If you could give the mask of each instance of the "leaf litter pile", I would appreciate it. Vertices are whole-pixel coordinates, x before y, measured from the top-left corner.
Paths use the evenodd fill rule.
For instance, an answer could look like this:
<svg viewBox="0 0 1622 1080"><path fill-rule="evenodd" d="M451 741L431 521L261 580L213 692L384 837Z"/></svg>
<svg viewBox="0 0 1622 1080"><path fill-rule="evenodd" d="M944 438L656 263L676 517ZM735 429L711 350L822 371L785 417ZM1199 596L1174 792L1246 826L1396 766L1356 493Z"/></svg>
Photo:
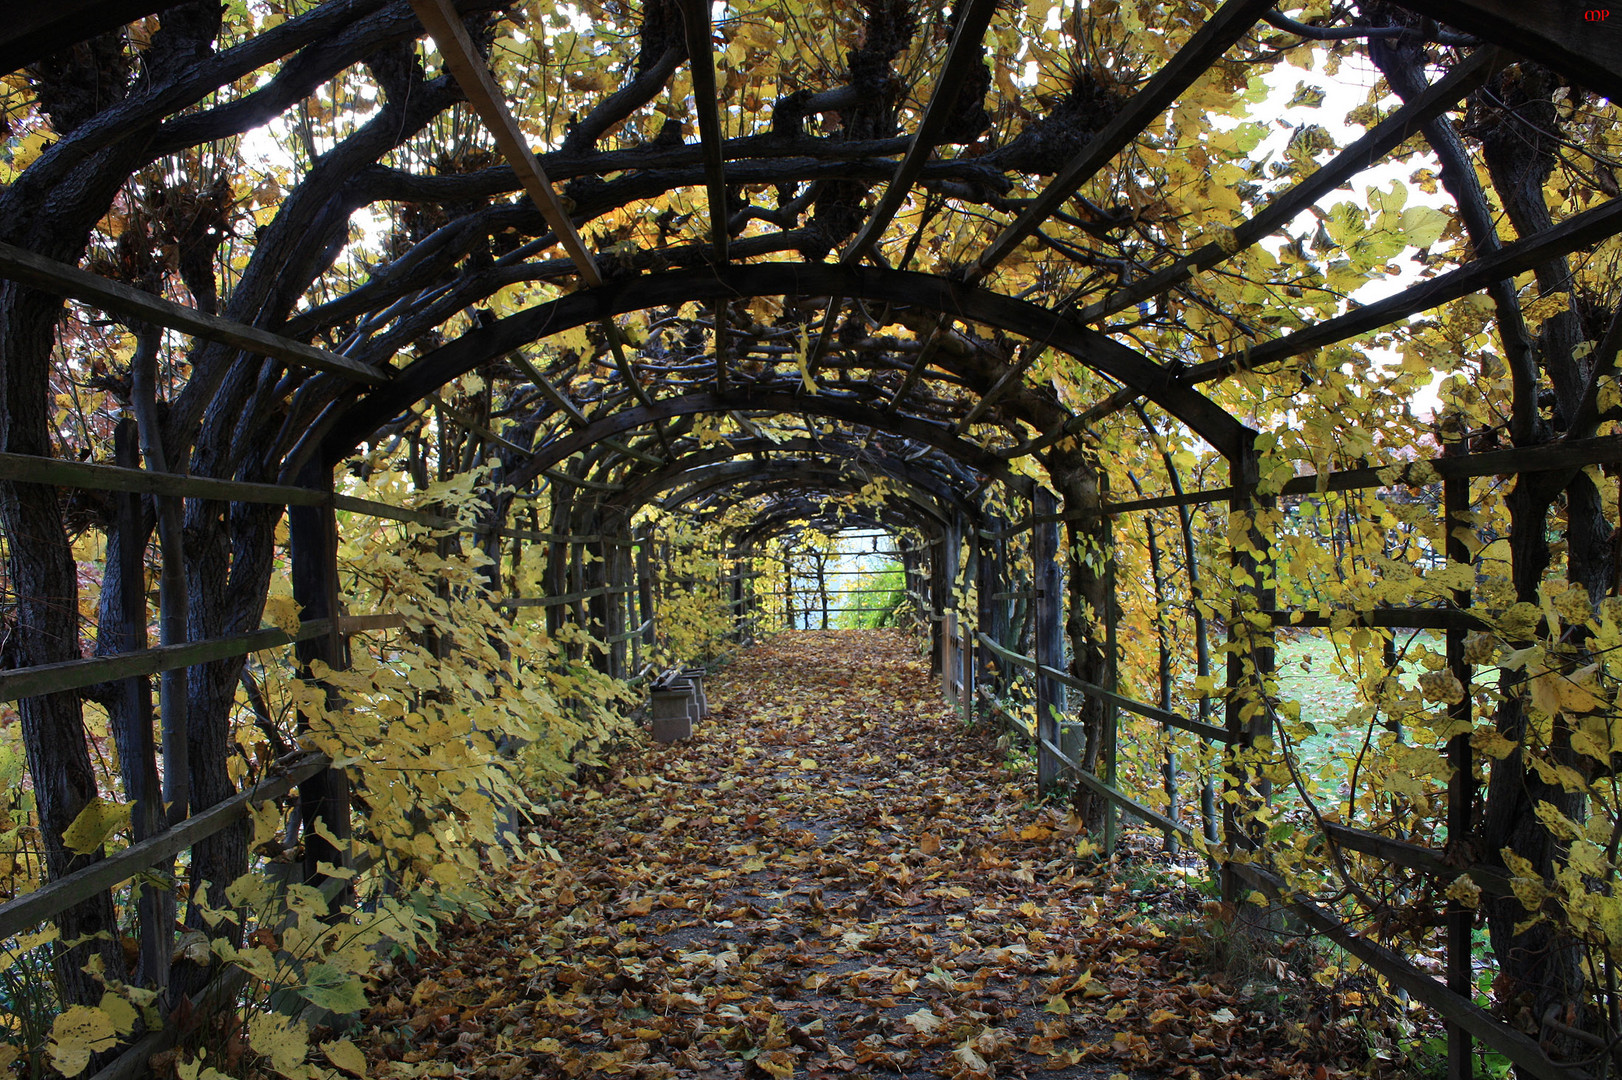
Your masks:
<svg viewBox="0 0 1622 1080"><path fill-rule="evenodd" d="M492 920L448 926L437 951L383 966L366 1021L375 1076L890 1077L1327 1077L1342 1075L1324 1039L1324 1016L1303 1003L1322 988L1276 965L1270 993L1258 993L1213 969L1198 894L1169 873L1132 888L1131 861L1118 870L1077 858L1078 828L1063 808L1031 805L1031 777L1010 772L994 733L966 728L943 702L913 641L893 631L783 632L739 658L706 685L712 712L686 743L627 745L589 780L557 797L540 831L561 859L512 867Z"/></svg>

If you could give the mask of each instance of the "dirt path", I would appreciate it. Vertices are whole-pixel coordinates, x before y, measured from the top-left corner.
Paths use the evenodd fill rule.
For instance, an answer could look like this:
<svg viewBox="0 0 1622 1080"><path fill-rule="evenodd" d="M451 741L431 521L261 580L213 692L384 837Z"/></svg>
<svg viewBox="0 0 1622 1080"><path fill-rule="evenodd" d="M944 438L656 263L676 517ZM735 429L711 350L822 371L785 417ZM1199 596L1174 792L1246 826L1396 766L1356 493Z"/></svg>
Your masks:
<svg viewBox="0 0 1622 1080"><path fill-rule="evenodd" d="M967 731L945 707L910 643L892 632L784 633L739 659L708 685L713 714L688 744L628 747L600 780L561 797L541 831L562 859L521 869L494 920L451 928L439 953L398 969L376 992L369 1043L382 1076L893 1077L1309 1076L1321 1080L1337 1071L1305 1061L1291 1041L1300 1005L1238 993L1191 959L1201 945L1197 896L1139 876L1137 891L1101 872L1089 875L1061 810L1030 806L1030 777L1009 772L991 734Z"/></svg>

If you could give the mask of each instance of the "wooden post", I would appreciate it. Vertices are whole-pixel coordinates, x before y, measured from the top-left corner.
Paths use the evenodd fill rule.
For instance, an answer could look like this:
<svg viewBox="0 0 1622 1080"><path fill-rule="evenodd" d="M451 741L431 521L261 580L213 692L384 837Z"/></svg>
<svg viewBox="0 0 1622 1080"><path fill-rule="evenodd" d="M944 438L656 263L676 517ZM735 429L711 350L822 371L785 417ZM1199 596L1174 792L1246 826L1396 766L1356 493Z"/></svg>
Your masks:
<svg viewBox="0 0 1622 1080"><path fill-rule="evenodd" d="M606 644L613 631L610 623L611 597L601 591L610 583L611 548L607 538L581 544L582 590L594 593L585 600L588 632L597 642ZM587 659L599 672L612 675L611 649L593 649ZM600 534L608 525L599 512L593 511L588 526L591 534Z"/></svg>
<svg viewBox="0 0 1622 1080"><path fill-rule="evenodd" d="M960 561L961 527L954 514L942 534L937 567L941 579L940 594L940 627L941 657L940 670L942 697L947 704L956 706L958 689L956 683L961 666L959 653L957 598L957 578Z"/></svg>
<svg viewBox="0 0 1622 1080"><path fill-rule="evenodd" d="M959 692L958 701L960 716L964 724L973 723L976 699L975 660L976 646L973 629L975 612L961 612L957 621L957 672ZM963 565L963 588L966 595L969 588L977 583L979 567L978 562L979 541L977 517L967 517L960 520L959 533Z"/></svg>
<svg viewBox="0 0 1622 1080"><path fill-rule="evenodd" d="M1060 776L1061 764L1050 748L1061 746L1060 727L1066 708L1066 692L1063 684L1041 672L1040 667L1064 670L1063 648L1064 644L1062 577L1059 561L1060 525L1056 520L1035 524L1032 535L1033 585L1034 595L1030 609L1034 617L1034 655L1039 667L1035 680L1038 786L1038 795L1046 795ZM1032 513L1039 518L1057 514L1057 500L1051 492L1038 487L1033 498Z"/></svg>
<svg viewBox="0 0 1622 1080"><path fill-rule="evenodd" d="M731 568L730 594L733 629L730 636L735 643L744 644L749 638L747 627L748 613L746 577L748 562L740 549L729 545L728 554L724 564Z"/></svg>
<svg viewBox="0 0 1622 1080"><path fill-rule="evenodd" d="M1271 717L1261 698L1266 693L1265 681L1273 671L1272 630L1253 626L1246 612L1274 607L1270 545L1253 520L1254 513L1271 505L1272 500L1250 497L1259 472L1253 442L1248 439L1238 456L1229 459L1231 481L1239 493L1229 500L1229 530L1235 586L1228 622L1228 637L1232 648L1227 659L1226 728L1234 738L1233 751L1244 756L1260 739L1272 737ZM1262 842L1259 827L1245 819L1246 811L1271 798L1271 780L1245 762L1234 765L1228 787L1235 797L1224 806L1224 841L1230 850L1256 850ZM1249 891L1229 868L1223 867L1222 898L1233 904Z"/></svg>
<svg viewBox="0 0 1622 1080"><path fill-rule="evenodd" d="M1466 631L1461 628L1447 630L1446 651L1449 668L1462 690L1460 700L1449 707L1449 718L1456 732L1448 742L1448 759L1451 770L1448 801L1449 849L1465 851L1475 829L1473 810L1477 789L1470 736L1473 723L1471 688L1472 669L1464 657ZM1475 910L1450 898L1446 913L1446 981L1449 989L1467 998L1473 998L1472 938ZM1471 529L1466 516L1471 508L1469 478L1450 477L1443 481L1443 523L1446 555L1450 563L1474 569L1470 549L1461 533ZM1468 1030L1452 1022L1448 1026L1448 1080L1472 1080L1472 1040ZM1468 609L1472 602L1472 589L1453 590L1452 599L1456 608ZM1461 440L1447 443L1443 453L1463 454L1467 451Z"/></svg>
<svg viewBox="0 0 1622 1080"><path fill-rule="evenodd" d="M1113 693L1119 693L1118 636L1119 611L1118 585L1114 547L1115 538L1112 518L1106 516L1102 524L1104 569L1106 598L1104 611L1107 688ZM1101 747L1104 780L1113 788L1118 784L1118 741L1119 709L1113 700L1105 700L1102 718ZM1120 812L1115 803L1104 800L1104 848L1106 857L1114 856ZM1107 474L1100 474L1099 486L1101 500L1107 500ZM1067 744L1066 749L1074 759L1080 760Z"/></svg>
<svg viewBox="0 0 1622 1080"><path fill-rule="evenodd" d="M130 746L122 765L131 812L134 841L139 842L159 832L166 825L161 786L157 770L151 692L147 676L124 679L119 691L126 696L126 714L131 721ZM144 529L141 522L140 497L132 492L115 492L113 498L118 524L121 599L124 617L116 647L119 652L132 652L147 648L147 602L145 586ZM168 986L176 906L173 892L150 883L141 885L137 905L140 950L135 985L162 989ZM114 431L115 461L120 467L138 468L136 421L125 418ZM153 867L162 873L173 872L172 859Z"/></svg>
<svg viewBox="0 0 1622 1080"><path fill-rule="evenodd" d="M945 550L947 541L944 533L930 545L928 562L929 602L929 619L931 631L931 675L941 675L945 667L943 619L946 607L945 567L946 563Z"/></svg>
<svg viewBox="0 0 1622 1080"><path fill-rule="evenodd" d="M977 533L978 587L976 630L1001 643L1004 639L1006 606L1004 601L996 598L996 594L1003 589L997 545ZM977 638L976 659L976 683L1000 695L1002 690L1001 683L997 676L998 667L995 655L989 646ZM979 718L989 719L991 712L990 704L981 702L977 691L974 701ZM989 517L983 524L988 530L997 523Z"/></svg>
<svg viewBox="0 0 1622 1080"><path fill-rule="evenodd" d="M626 641L622 636L626 630L626 592L620 591L627 587L629 577L625 554L625 547L618 538L604 539L603 548L606 564L606 583L614 592L605 597L606 631L608 643L608 674L615 679L626 678Z"/></svg>
<svg viewBox="0 0 1622 1080"><path fill-rule="evenodd" d="M318 660L334 670L347 668L345 652L338 628L337 526L331 499L319 505L288 507L292 589L304 620L332 619L332 632L296 643L295 654L303 678L312 679L311 665ZM349 777L340 769L327 769L299 784L299 804L303 833L304 854L303 879L316 886L324 879L318 865L323 862L335 867L350 866L347 842L351 834ZM333 493L332 471L310 464L300 477L302 487ZM342 708L342 699L335 687L326 685L327 708L333 712ZM301 735L311 727L311 718L301 713L297 722ZM342 851L329 840L328 835L344 844Z"/></svg>
<svg viewBox="0 0 1622 1080"><path fill-rule="evenodd" d="M655 580L651 556L653 533L651 527L645 526L636 550L636 572L638 581L639 615L646 628L642 635L641 642L651 653L656 643L655 619ZM639 669L642 661L638 660Z"/></svg>

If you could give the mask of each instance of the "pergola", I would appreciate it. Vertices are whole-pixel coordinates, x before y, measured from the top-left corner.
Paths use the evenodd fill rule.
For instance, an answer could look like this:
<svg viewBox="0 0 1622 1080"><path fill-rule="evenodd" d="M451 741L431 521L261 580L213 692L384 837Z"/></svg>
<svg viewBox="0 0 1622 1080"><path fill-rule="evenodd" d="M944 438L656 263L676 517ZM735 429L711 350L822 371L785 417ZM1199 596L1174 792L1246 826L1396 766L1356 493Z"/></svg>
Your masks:
<svg viewBox="0 0 1622 1080"><path fill-rule="evenodd" d="M852 522L909 535L908 572L934 626L934 662L952 702L1000 702L1014 670L1032 671L1041 786L1071 777L1111 825L1117 808L1184 836L1200 831L1121 790L1113 769L1121 709L1233 749L1215 844L1231 902L1260 891L1295 902L1248 810L1266 802L1272 783L1243 754L1270 745L1271 711L1260 707L1275 625L1436 629L1460 686L1471 686L1466 638L1490 626L1462 585L1442 604L1290 611L1276 597L1265 520L1287 496L1441 484L1445 561L1470 566L1471 477L1514 477L1523 555L1553 526L1594 599L1617 596L1608 507L1585 468L1622 464L1606 396L1622 335L1618 297L1577 296L1568 259L1614 258L1622 211L1614 177L1579 209L1486 195L1471 155L1496 136L1456 118L1466 105L1534 131L1557 83L1598 125L1622 92L1622 37L1598 10L1569 0L1416 0L1290 17L1262 0L1153 8L1166 22L1130 30L1055 7L1056 42L1010 59L1020 12L983 0L927 14L895 0L829 8L839 79L787 55L762 100L739 10L680 0L528 12L494 0L333 0L277 14L137 0L62 0L8 15L0 58L53 136L0 194L0 509L15 600L0 688L21 714L52 885L0 908L5 936L50 914L69 938L111 925L110 886L189 847L197 879L233 880L248 857L238 823L250 802L298 791L307 881L348 859L349 782L323 758L302 759L270 786L243 792L227 773L228 715L247 655L292 640L303 672L344 669L351 636L405 625L396 613L346 611L336 555L349 516L458 527L489 552L546 548L543 596L491 595L510 610L541 606L552 631L575 622L609 645L593 661L616 680L636 678L655 614L651 537L632 528L639 510L750 514L717 554L740 638L759 613L752 561L771 539ZM1514 388L1503 434L1456 430L1428 460L1355 454L1318 472L1272 476L1251 405L1344 367L1343 350L1469 297L1482 301ZM1346 147L1296 169L1242 171L1227 219L1184 230L1147 180L1199 87L1238 88L1305 43L1365 50L1395 99ZM1226 614L1226 688L1192 716L1120 692L1112 543L1128 514L1205 505L1227 508L1232 573L1204 598ZM1383 160L1426 152L1451 203L1452 259L1371 303L1336 298L1319 277L1314 308L1275 306L1264 324L1215 283L1258 276L1303 216ZM1325 841L1442 880L1472 875L1500 923L1524 917L1499 850L1510 843L1559 859L1532 808L1578 797L1514 758L1494 763L1483 811L1468 692L1453 709L1448 851L1324 820ZM1471 908L1448 901L1445 981L1304 901L1297 914L1450 1021L1455 1075L1468 1075L1470 1035L1540 1076L1580 1077L1605 1018L1553 1012L1538 1035L1516 1029L1472 1002ZM242 266L217 267L231 211L160 168L304 109L337 80L370 88L354 120L260 201ZM81 694L127 683L135 727L115 727L132 802L159 808L120 857L74 854L59 839L96 791L81 731ZM72 461L52 415L72 311L129 328L135 348L105 380L123 418L115 455ZM488 514L475 524L352 495L349 461L381 446L424 473L492 462ZM83 658L65 490L100 493L106 539L93 658ZM1112 424L1160 447L1169 475L1138 499L1110 489L1092 436ZM260 625L284 508L298 632ZM499 154L428 155L446 116L475 113ZM1164 439L1224 460L1224 483L1185 490ZM153 531L161 553L160 644L147 647L143 560ZM1111 69L1078 34L1103 27L1118 45L1152 40L1133 68ZM578 41L626 35L575 69L543 44L565 31ZM545 120L545 90L585 71L569 122ZM839 523L822 506L878 479L885 495ZM158 784L147 675L163 674L163 789ZM1570 308L1528 327L1525 274ZM1581 996L1536 960L1540 1011ZM1548 551L1517 565L1523 602L1548 570ZM1302 291L1282 270L1259 284L1271 303ZM354 224L367 212L388 223L382 242ZM90 989L63 963L67 998ZM153 386L161 353L172 381Z"/></svg>

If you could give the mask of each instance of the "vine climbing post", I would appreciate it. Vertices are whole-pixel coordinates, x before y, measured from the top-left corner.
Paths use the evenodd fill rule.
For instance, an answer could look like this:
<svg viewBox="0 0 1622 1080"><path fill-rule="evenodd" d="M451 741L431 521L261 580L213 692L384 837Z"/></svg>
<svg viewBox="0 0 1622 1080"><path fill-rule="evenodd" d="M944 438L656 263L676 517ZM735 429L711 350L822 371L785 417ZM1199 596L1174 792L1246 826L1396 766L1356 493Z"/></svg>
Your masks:
<svg viewBox="0 0 1622 1080"><path fill-rule="evenodd" d="M1118 634L1119 609L1115 551L1114 522L1111 516L1103 515L1100 522L1103 544L1103 573L1105 581L1104 619L1106 688L1113 693L1119 693ZM1106 700L1103 707L1101 741L1103 777L1108 786L1116 787L1118 782L1118 735L1119 709L1113 700ZM1119 808L1113 803L1106 801L1103 807L1104 821L1104 850L1107 857L1114 856L1119 820ZM1108 474L1100 474L1100 496L1108 496L1104 483Z"/></svg>
<svg viewBox="0 0 1622 1080"><path fill-rule="evenodd" d="M342 698L335 687L319 680L313 666L318 662L331 670L346 669L344 644L338 630L339 600L337 553L338 537L333 498L333 475L331 469L312 464L300 476L301 486L324 492L328 497L318 505L288 507L292 590L304 620L331 619L331 632L296 643L295 654L301 676L324 687L328 712L341 710ZM349 781L342 769L325 769L300 784L299 808L304 850L303 881L316 885L324 877L320 866L347 867L351 802ZM317 719L301 712L297 722L301 737L311 729ZM334 841L346 845L341 850Z"/></svg>
<svg viewBox="0 0 1622 1080"><path fill-rule="evenodd" d="M1224 838L1230 860L1244 861L1262 845L1262 827L1256 816L1271 796L1271 782L1258 759L1258 744L1272 737L1271 710L1266 697L1274 663L1272 628L1259 625L1273 605L1271 547L1257 514L1271 506L1272 499L1253 495L1258 478L1258 462L1253 431L1229 459L1230 475L1236 494L1229 501L1230 568L1232 601L1229 609L1225 724L1233 740L1224 795ZM1227 903L1237 903L1246 891L1231 870L1224 866L1221 896Z"/></svg>
<svg viewBox="0 0 1622 1080"><path fill-rule="evenodd" d="M1446 632L1446 655L1457 699L1449 704L1448 715L1452 735L1446 747L1450 772L1448 796L1448 826L1449 848L1465 857L1464 866L1475 860L1469 848L1475 830L1474 811L1476 788L1472 747L1473 709L1471 694L1472 666L1465 660L1465 628L1455 625ZM1443 483L1443 521L1446 555L1451 567L1462 567L1464 580L1473 582L1475 569L1466 537L1471 535L1469 478L1450 475ZM1446 913L1447 987L1466 998L1474 995L1472 944L1475 909L1450 896ZM1448 1080L1470 1080L1472 1073L1472 1039L1467 1030L1451 1022L1448 1027ZM1462 612L1472 604L1472 588L1452 589L1451 603ZM1455 455L1464 450L1463 441L1453 440L1444 446L1444 454Z"/></svg>
<svg viewBox="0 0 1622 1080"><path fill-rule="evenodd" d="M641 645L651 653L656 643L655 626L655 581L651 557L653 535L651 527L645 526L637 542L635 558L638 596L638 612L644 629L640 638ZM640 673L642 661L639 655L636 662Z"/></svg>
<svg viewBox="0 0 1622 1080"><path fill-rule="evenodd" d="M961 525L955 514L943 531L939 549L938 570L940 579L939 596L940 674L943 699L949 705L957 705L957 682L960 665L958 643L957 580L961 542Z"/></svg>
<svg viewBox="0 0 1622 1080"><path fill-rule="evenodd" d="M1032 509L1034 520L1032 542L1033 579L1034 653L1038 667L1035 678L1038 791L1044 795L1050 791L1061 774L1061 764L1054 750L1060 746L1062 720L1066 711L1065 686L1043 670L1064 670L1063 646L1064 638L1062 579L1059 561L1060 525L1056 519L1057 500L1051 492L1039 487L1033 496Z"/></svg>
<svg viewBox="0 0 1622 1080"><path fill-rule="evenodd" d="M976 623L977 634L984 634L998 642L1004 641L1006 618L998 618L1006 609L998 594L1003 589L997 545L991 541L992 527L1000 523L989 516L983 523L977 538L978 585ZM976 637L976 684L995 694L1001 692L995 655L989 646ZM976 700L976 716L987 717L991 716L990 705Z"/></svg>

